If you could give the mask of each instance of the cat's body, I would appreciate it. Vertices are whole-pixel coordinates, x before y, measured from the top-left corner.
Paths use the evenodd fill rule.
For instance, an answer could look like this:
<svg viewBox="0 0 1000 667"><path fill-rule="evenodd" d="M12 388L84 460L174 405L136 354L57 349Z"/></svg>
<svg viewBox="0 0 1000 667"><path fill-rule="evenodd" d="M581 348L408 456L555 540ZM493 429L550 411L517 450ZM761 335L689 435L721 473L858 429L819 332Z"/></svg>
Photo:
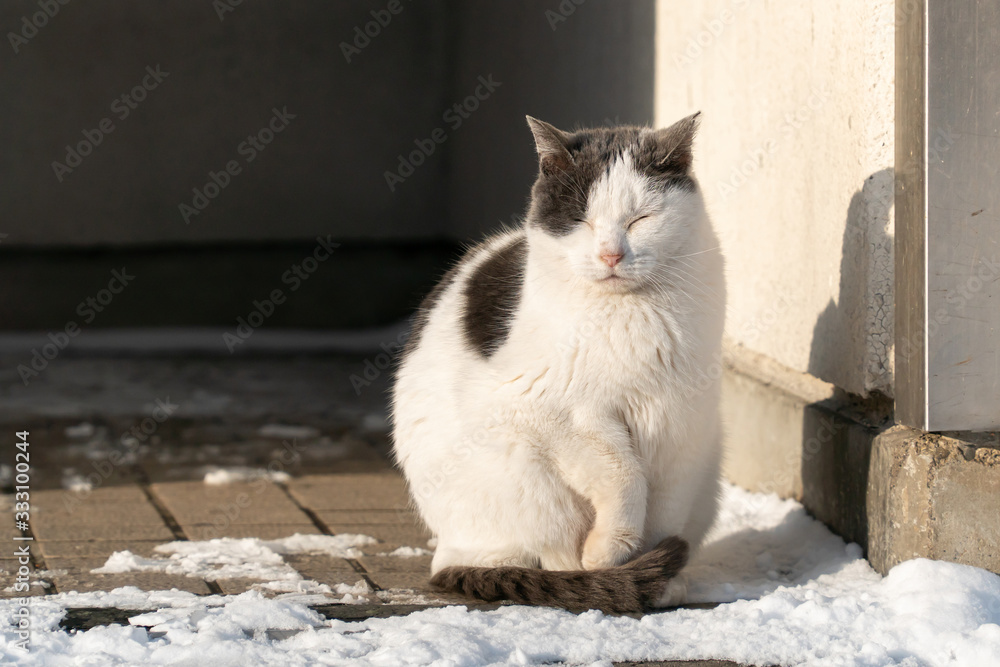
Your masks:
<svg viewBox="0 0 1000 667"><path fill-rule="evenodd" d="M718 357L724 314L723 262L696 185L690 175L690 146L695 124L692 117L660 133L633 127L566 134L533 120L542 169L524 228L498 234L471 250L427 299L400 368L393 398L395 452L421 516L438 539L431 573L456 566L503 568L478 581L449 584L482 598L514 576L510 567L571 571L612 569L673 535L698 546L715 517L719 487ZM683 563L679 555L664 565L658 592ZM646 228L624 229L637 218ZM518 599L517 584L504 595Z"/></svg>

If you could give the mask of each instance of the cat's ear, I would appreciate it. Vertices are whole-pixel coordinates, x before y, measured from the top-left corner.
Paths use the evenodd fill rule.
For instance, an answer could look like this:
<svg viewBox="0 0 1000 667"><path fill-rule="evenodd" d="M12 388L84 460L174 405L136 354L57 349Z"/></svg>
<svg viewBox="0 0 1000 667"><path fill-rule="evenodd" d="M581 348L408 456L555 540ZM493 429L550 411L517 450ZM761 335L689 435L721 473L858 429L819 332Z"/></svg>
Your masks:
<svg viewBox="0 0 1000 667"><path fill-rule="evenodd" d="M569 143L569 136L551 125L530 116L526 116L529 125L534 137L541 170L545 173L552 173L568 170L573 164L573 159L567 147Z"/></svg>
<svg viewBox="0 0 1000 667"><path fill-rule="evenodd" d="M646 135L645 140L649 145L649 153L652 157L650 167L659 173L687 175L691 167L693 159L693 141L698 128L700 111L675 123L668 128L652 131Z"/></svg>

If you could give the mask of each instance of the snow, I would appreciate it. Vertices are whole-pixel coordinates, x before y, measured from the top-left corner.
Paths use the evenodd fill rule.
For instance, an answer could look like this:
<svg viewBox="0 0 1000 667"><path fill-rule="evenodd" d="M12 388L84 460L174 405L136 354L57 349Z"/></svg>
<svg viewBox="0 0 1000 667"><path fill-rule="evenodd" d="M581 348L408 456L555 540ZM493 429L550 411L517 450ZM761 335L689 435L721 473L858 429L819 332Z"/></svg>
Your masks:
<svg viewBox="0 0 1000 667"><path fill-rule="evenodd" d="M389 421L385 414L375 413L368 413L363 416L361 424L361 430L372 433L388 433L391 429Z"/></svg>
<svg viewBox="0 0 1000 667"><path fill-rule="evenodd" d="M379 553L378 556L386 556L407 558L423 556L429 556L433 554L433 552L429 550L417 547L402 546L391 552L385 553Z"/></svg>
<svg viewBox="0 0 1000 667"><path fill-rule="evenodd" d="M156 552L170 555L166 558L146 558L128 551L114 552L104 565L91 571L98 574L110 574L143 571L159 572L210 580L245 578L263 580L259 588L281 592L294 592L314 594L335 593L351 598L338 600L347 603L358 602L363 594L372 592L362 580L353 587L333 589L324 584L305 579L281 557L286 554L318 552L341 558L357 558L363 554L357 548L378 542L370 536L353 534L325 535L303 535L298 533L287 538L267 541L254 538L220 538L204 541L177 541L155 547Z"/></svg>
<svg viewBox="0 0 1000 667"><path fill-rule="evenodd" d="M67 468L62 471L61 484L62 488L74 492L87 492L93 490L93 483L84 476L76 472L75 468Z"/></svg>
<svg viewBox="0 0 1000 667"><path fill-rule="evenodd" d="M265 469L240 466L224 468L214 467L206 472L203 480L206 485L223 485L232 483L249 482L262 478L278 483L286 483L291 480L291 475L283 471L272 471Z"/></svg>
<svg viewBox="0 0 1000 667"><path fill-rule="evenodd" d="M511 606L488 612L470 611L461 606L424 610L407 616L351 622L324 619L306 606L309 597L293 593L270 598L255 590L236 596L198 596L177 591L146 592L123 587L109 593L65 593L31 599L32 647L29 654L15 648L13 627L4 624L0 661L28 665L264 665L467 665L564 663L609 665L613 660L724 659L757 665L972 666L1000 665L1000 576L959 564L921 559L900 563L883 579L868 566L856 545L848 545L810 518L798 503L729 488L713 538L687 569L691 599L726 602L713 609L680 609L633 618L608 616L596 611L576 615L557 609ZM211 572L223 567L239 567L282 578L280 555L317 548L351 550L351 540L331 544L328 536L295 536L281 540L214 540L203 543L172 543L161 550L182 570ZM127 626L108 626L68 635L57 628L65 607L110 606L146 610ZM121 567L146 566L156 559L130 560L120 555ZM0 600L1 618L9 618L17 602Z"/></svg>
<svg viewBox="0 0 1000 667"><path fill-rule="evenodd" d="M92 437L96 431L94 425L88 422L82 422L75 425L65 427L64 433L67 438L74 439L83 439Z"/></svg>

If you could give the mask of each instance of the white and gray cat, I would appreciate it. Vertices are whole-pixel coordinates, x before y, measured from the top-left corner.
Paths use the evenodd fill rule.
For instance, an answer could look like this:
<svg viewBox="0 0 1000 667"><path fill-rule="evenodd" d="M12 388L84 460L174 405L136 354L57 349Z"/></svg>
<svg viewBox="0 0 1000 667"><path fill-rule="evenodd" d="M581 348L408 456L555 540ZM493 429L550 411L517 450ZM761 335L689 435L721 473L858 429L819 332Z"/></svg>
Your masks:
<svg viewBox="0 0 1000 667"><path fill-rule="evenodd" d="M687 561L688 546L699 546L717 514L721 455L717 368L725 310L723 260L691 168L697 113L663 130L625 126L565 132L529 117L541 166L523 227L494 235L469 251L424 301L399 369L393 395L394 451L420 515L438 540L431 568L433 584L479 598L624 612L679 602L685 588L674 578Z"/></svg>

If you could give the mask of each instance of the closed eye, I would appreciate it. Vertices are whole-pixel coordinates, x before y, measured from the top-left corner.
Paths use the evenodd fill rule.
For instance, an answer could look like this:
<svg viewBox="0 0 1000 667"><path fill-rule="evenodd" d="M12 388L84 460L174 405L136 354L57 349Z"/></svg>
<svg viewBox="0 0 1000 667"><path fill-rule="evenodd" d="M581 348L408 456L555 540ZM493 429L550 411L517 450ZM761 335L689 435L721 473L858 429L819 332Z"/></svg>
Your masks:
<svg viewBox="0 0 1000 667"><path fill-rule="evenodd" d="M626 231L630 230L636 223L649 217L648 215L644 215L631 220L626 226Z"/></svg>

